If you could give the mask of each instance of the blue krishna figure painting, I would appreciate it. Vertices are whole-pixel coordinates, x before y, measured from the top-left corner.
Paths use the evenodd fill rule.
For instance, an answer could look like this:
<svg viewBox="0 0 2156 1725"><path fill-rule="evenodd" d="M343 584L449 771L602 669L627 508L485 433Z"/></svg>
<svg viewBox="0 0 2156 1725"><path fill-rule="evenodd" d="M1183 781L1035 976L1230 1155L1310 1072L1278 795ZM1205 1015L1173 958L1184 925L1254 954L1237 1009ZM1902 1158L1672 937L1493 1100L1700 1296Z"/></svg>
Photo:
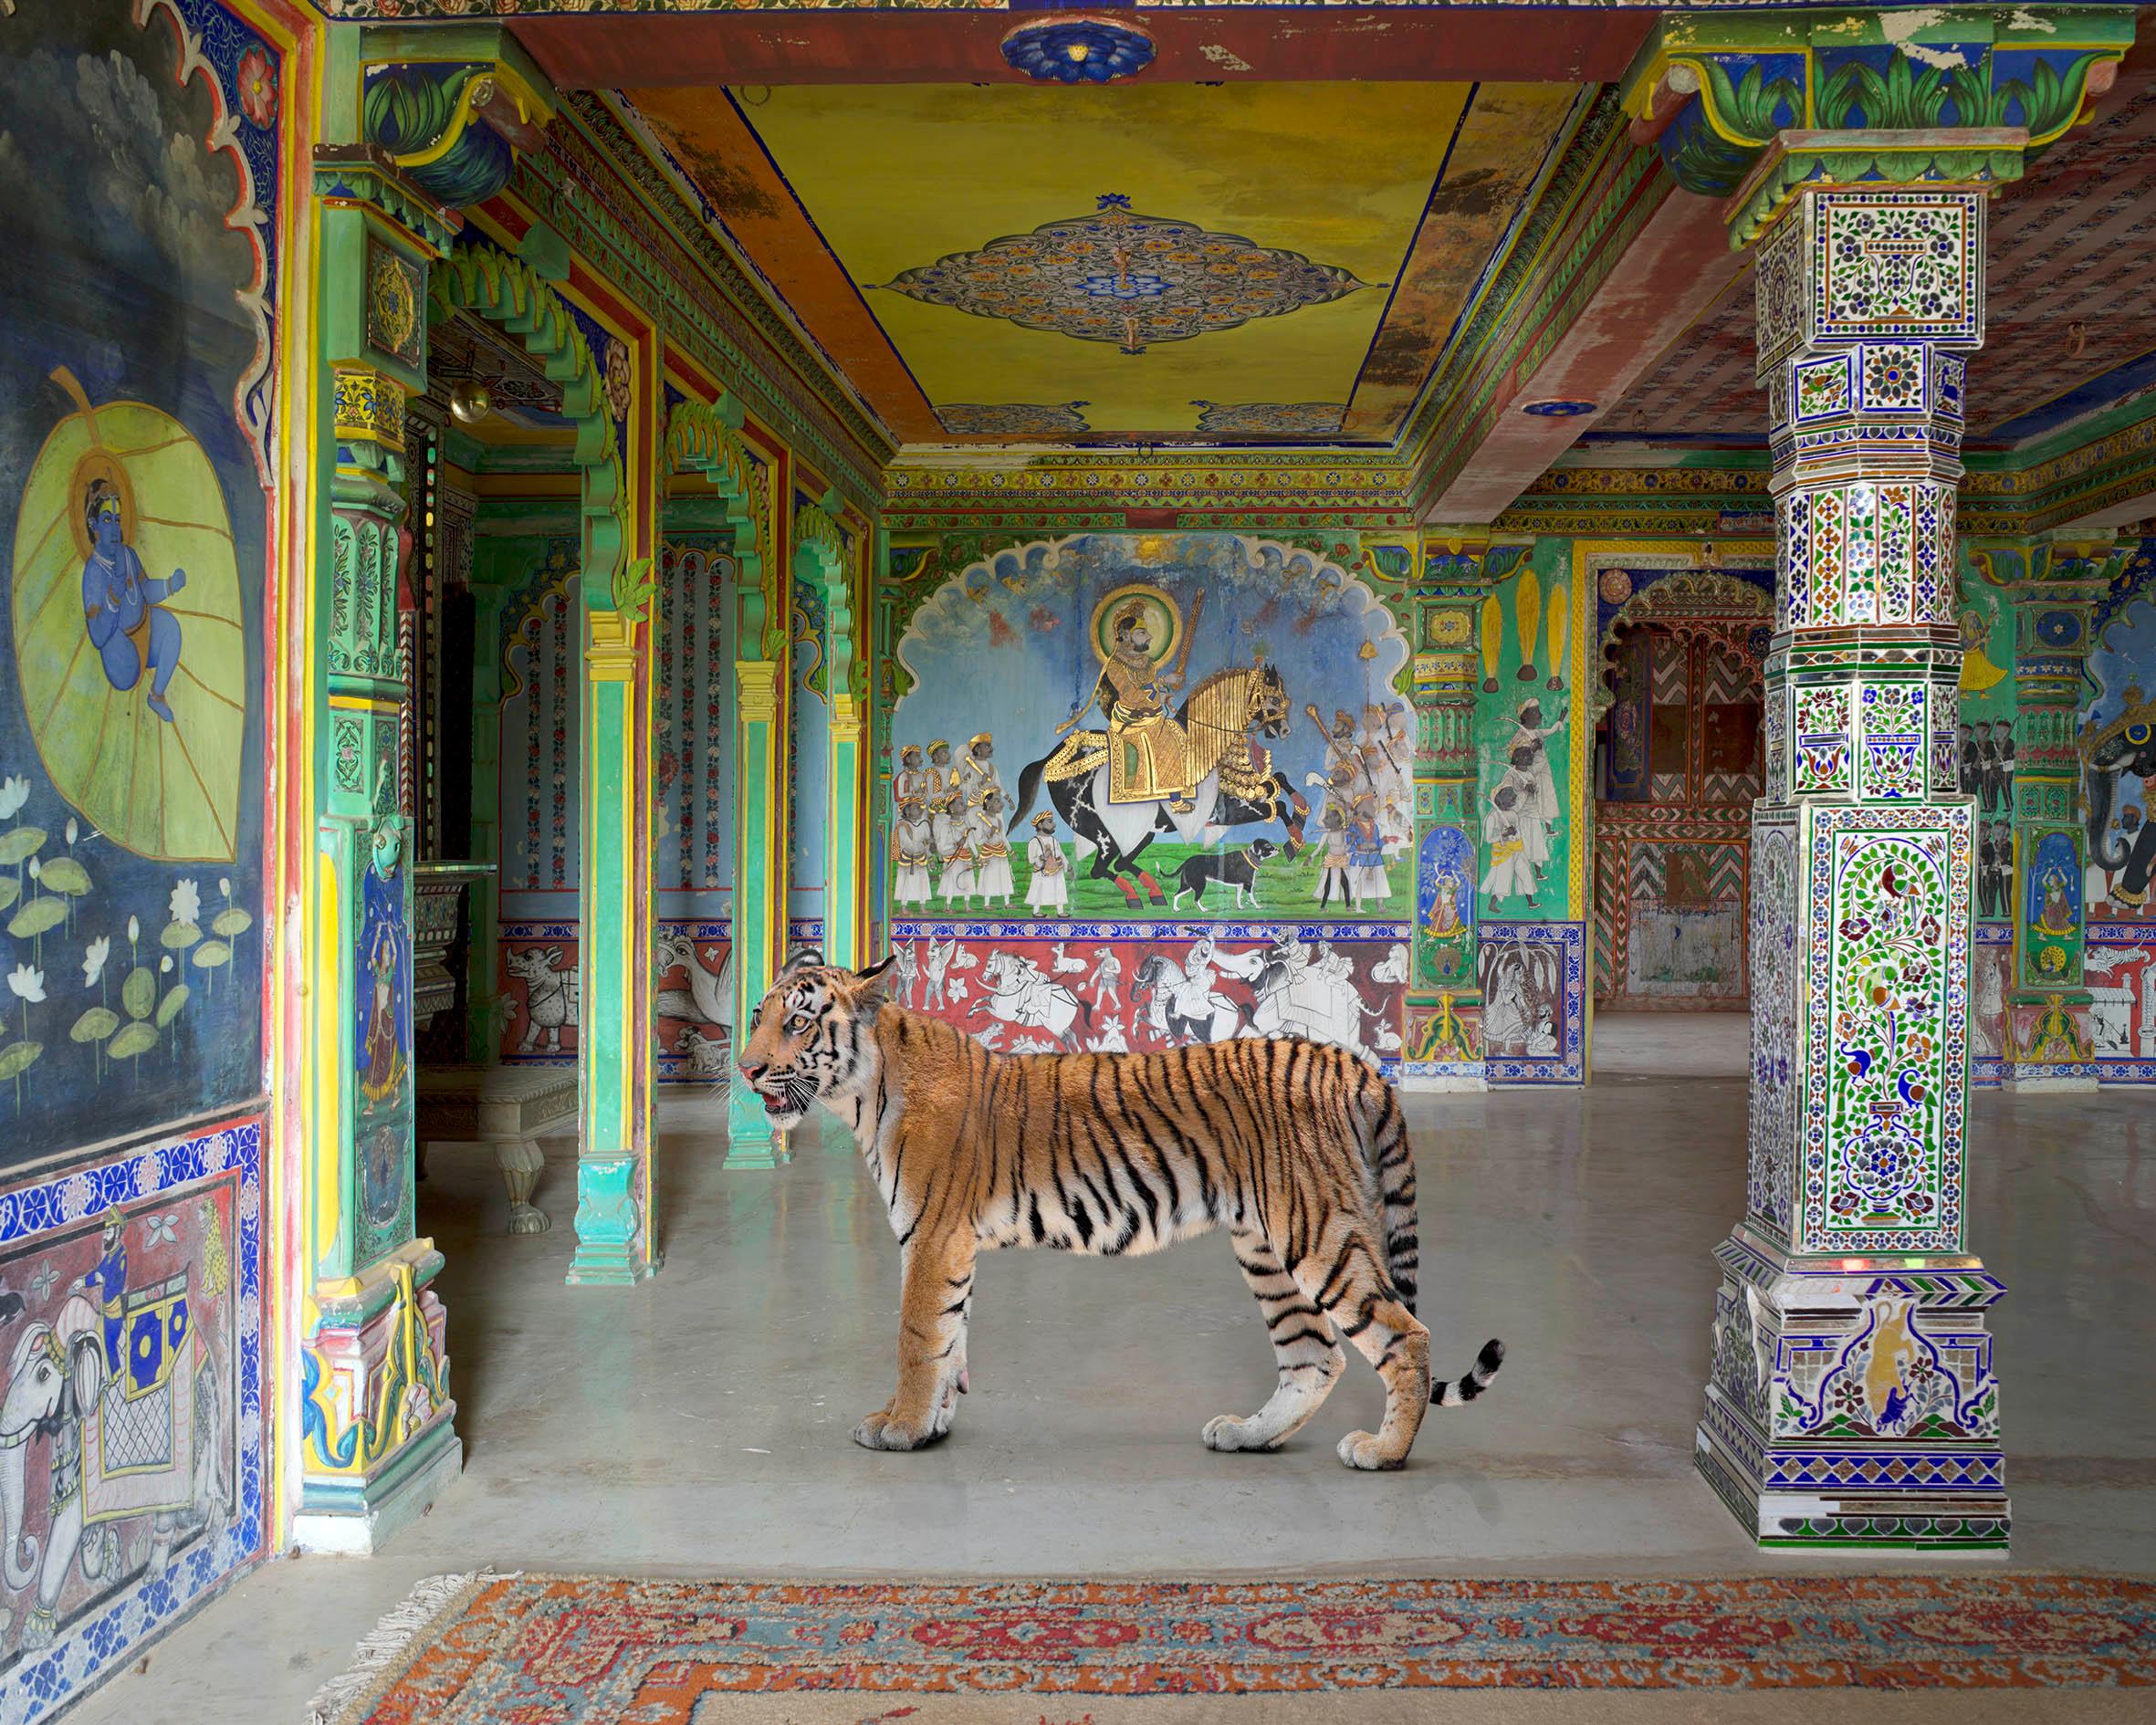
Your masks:
<svg viewBox="0 0 2156 1725"><path fill-rule="evenodd" d="M239 18L205 0L85 0L82 5L0 7L0 973L10 1014L0 1036L0 1166L252 1098L262 1089L263 601L272 517L266 447L271 414L279 90L275 50Z"/></svg>

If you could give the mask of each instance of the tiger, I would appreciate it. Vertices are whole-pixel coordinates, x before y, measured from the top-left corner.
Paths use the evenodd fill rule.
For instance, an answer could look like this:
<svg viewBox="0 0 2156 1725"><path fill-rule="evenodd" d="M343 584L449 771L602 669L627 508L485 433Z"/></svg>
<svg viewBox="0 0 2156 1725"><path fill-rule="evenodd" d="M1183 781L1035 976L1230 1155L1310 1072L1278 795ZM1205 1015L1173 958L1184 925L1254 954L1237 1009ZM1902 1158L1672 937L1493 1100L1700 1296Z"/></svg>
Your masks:
<svg viewBox="0 0 2156 1725"><path fill-rule="evenodd" d="M892 957L855 973L808 951L790 958L756 1009L738 1064L775 1130L791 1131L819 1102L850 1127L901 1247L902 1281L896 1393L852 1433L864 1448L911 1451L946 1437L968 1384L968 1340L978 1253L1033 1246L1106 1258L1149 1251L1221 1226L1268 1327L1278 1371L1272 1397L1250 1417L1221 1414L1204 1425L1201 1440L1215 1451L1274 1451L1316 1414L1344 1371L1343 1337L1376 1369L1387 1396L1379 1431L1349 1431L1336 1451L1349 1468L1401 1469L1429 1405L1458 1406L1481 1395L1505 1358L1502 1341L1488 1342L1465 1376L1432 1387L1428 1329L1416 1318L1418 1249L1415 1176L1402 1110L1376 1069L1344 1049L1306 1040L1242 1038L1142 1053L997 1053L952 1025L894 1003Z"/></svg>

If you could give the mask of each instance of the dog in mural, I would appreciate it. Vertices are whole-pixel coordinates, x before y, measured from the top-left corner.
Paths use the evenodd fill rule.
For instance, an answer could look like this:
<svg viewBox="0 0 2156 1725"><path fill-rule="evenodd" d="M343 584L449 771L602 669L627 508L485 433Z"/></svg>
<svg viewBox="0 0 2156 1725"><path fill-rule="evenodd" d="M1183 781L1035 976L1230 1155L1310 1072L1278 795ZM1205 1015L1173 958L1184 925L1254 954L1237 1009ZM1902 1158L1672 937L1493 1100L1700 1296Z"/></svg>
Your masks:
<svg viewBox="0 0 2156 1725"><path fill-rule="evenodd" d="M1280 847L1269 839L1258 838L1238 850L1222 854L1202 853L1187 858L1177 872L1177 889L1173 897L1173 907L1179 909L1185 897L1194 895L1193 907L1202 907L1206 887L1216 883L1232 887L1237 909L1256 905L1259 865L1279 853Z"/></svg>
<svg viewBox="0 0 2156 1725"><path fill-rule="evenodd" d="M1376 1368L1387 1396L1380 1430L1349 1432L1336 1452L1353 1469L1402 1467L1429 1405L1459 1406L1481 1394L1503 1361L1502 1344L1491 1340L1462 1379L1432 1385L1427 1329L1415 1316L1419 1256L1413 1161L1397 1098L1374 1068L1343 1051L1310 1042L1240 1038L1147 1054L999 1055L957 1029L891 1001L892 960L855 974L805 951L783 968L749 1024L740 1067L777 1129L795 1127L819 1101L850 1126L903 1247L898 1388L853 1435L866 1448L911 1450L947 1436L968 1379L966 1354L976 1260L980 1250L1038 1246L1102 1257L1140 1253L1223 1226L1273 1340L1278 1377L1272 1397L1252 1416L1212 1418L1201 1437L1215 1450L1273 1450L1314 1416L1344 1370L1343 1338Z"/></svg>
<svg viewBox="0 0 2156 1725"><path fill-rule="evenodd" d="M526 1029L518 1053L562 1052L561 1034L565 1028L576 1028L580 1022L581 981L576 967L562 967L563 952L560 946L508 948L503 960L510 976L526 983Z"/></svg>

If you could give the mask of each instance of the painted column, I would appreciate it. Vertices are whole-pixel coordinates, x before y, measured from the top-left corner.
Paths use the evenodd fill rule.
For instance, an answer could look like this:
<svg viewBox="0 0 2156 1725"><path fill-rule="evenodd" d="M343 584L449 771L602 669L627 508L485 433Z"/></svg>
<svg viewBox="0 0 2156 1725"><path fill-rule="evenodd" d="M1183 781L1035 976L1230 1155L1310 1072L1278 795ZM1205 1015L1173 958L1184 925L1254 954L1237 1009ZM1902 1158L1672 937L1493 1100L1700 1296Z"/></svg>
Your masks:
<svg viewBox="0 0 2156 1725"><path fill-rule="evenodd" d="M1973 804L1955 789L1958 690L1954 526L1966 360L1983 340L1983 192L1946 185L1891 189L1809 184L1765 225L1756 271L1760 379L1768 394L1780 546L1775 628L1766 668L1766 793L1753 811L1751 949L1753 1056L1746 1213L1723 1246L1698 1467L1763 1545L2003 1547L2009 1526L1986 1311L2004 1291L1968 1249L1964 1212Z"/></svg>
<svg viewBox="0 0 2156 1725"><path fill-rule="evenodd" d="M505 596L498 588L476 586L472 692L473 716L473 768L470 830L467 854L476 862L492 865L492 871L468 888L469 943L466 1060L474 1064L492 1063L499 1047L497 955L502 861L500 766L502 681L500 639Z"/></svg>
<svg viewBox="0 0 2156 1725"><path fill-rule="evenodd" d="M1470 536L1425 538L1419 549L1412 668L1417 737L1415 757L1416 891L1412 966L1408 998L1408 1056L1403 1064L1402 1089L1412 1091L1477 1090L1484 1088L1476 907L1480 821L1476 794L1479 767L1472 731L1478 683L1477 620L1486 588L1487 539Z"/></svg>
<svg viewBox="0 0 2156 1725"><path fill-rule="evenodd" d="M742 564L737 674L737 843L733 958L737 1040L744 1043L757 1009L782 962L786 935L788 819L784 752L790 582L788 549L775 542L774 531L783 514L773 507L781 476L767 462L752 470L750 506L762 559L759 571ZM727 1166L735 1167L776 1167L787 1159L786 1135L771 1128L759 1094L742 1079L737 1063L729 1093Z"/></svg>
<svg viewBox="0 0 2156 1725"><path fill-rule="evenodd" d="M2098 1080L2091 1043L2091 995L2084 981L2086 842L2079 809L2078 717L2093 606L2106 592L2115 548L2108 537L2100 541L2050 541L2032 549L2031 580L2015 593L2015 716L2011 790L2014 828L2013 967L2003 1049L2003 1082L2013 1090L2096 1090Z"/></svg>
<svg viewBox="0 0 2156 1725"><path fill-rule="evenodd" d="M317 167L322 251L320 323L333 387L306 440L325 468L318 492L328 503L317 601L327 727L320 732L309 1086L313 1145L306 1198L311 1279L301 1305L301 1490L292 1536L304 1550L369 1552L424 1511L462 1464L448 1384L445 1311L430 1286L444 1261L430 1239L413 1237L413 950L409 831L398 791L401 719L404 693L397 639L406 398L424 386L424 242L446 247L447 225L376 166L360 159Z"/></svg>
<svg viewBox="0 0 2156 1725"><path fill-rule="evenodd" d="M795 560L801 576L821 589L828 634L825 666L830 704L828 796L824 820L825 955L832 962L859 969L867 960L865 800L867 765L866 705L860 693L853 602L856 557L833 518L840 506L836 494L827 494L820 504L804 504L795 512Z"/></svg>

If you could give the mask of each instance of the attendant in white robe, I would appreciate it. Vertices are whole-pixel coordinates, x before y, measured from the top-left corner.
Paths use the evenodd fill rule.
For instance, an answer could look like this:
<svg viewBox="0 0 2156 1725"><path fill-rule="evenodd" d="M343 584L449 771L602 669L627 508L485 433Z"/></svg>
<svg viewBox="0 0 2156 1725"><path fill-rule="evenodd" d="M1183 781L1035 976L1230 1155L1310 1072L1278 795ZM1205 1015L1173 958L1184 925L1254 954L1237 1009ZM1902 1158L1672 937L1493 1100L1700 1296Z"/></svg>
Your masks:
<svg viewBox="0 0 2156 1725"><path fill-rule="evenodd" d="M981 898L983 907L1007 907L1015 891L1015 881L1010 861L1010 844L1003 824L1003 800L999 790L988 790L973 820L974 889Z"/></svg>
<svg viewBox="0 0 2156 1725"><path fill-rule="evenodd" d="M1028 852L1030 876L1026 900L1029 908L1040 915L1062 912L1068 908L1069 865L1061 843L1055 836L1055 815L1045 810L1033 818L1034 836L1029 841Z"/></svg>
<svg viewBox="0 0 2156 1725"><path fill-rule="evenodd" d="M893 833L894 853L893 901L897 906L916 906L927 904L931 891L929 863L933 850L933 835L925 816L923 800L916 795L901 803L901 818Z"/></svg>

